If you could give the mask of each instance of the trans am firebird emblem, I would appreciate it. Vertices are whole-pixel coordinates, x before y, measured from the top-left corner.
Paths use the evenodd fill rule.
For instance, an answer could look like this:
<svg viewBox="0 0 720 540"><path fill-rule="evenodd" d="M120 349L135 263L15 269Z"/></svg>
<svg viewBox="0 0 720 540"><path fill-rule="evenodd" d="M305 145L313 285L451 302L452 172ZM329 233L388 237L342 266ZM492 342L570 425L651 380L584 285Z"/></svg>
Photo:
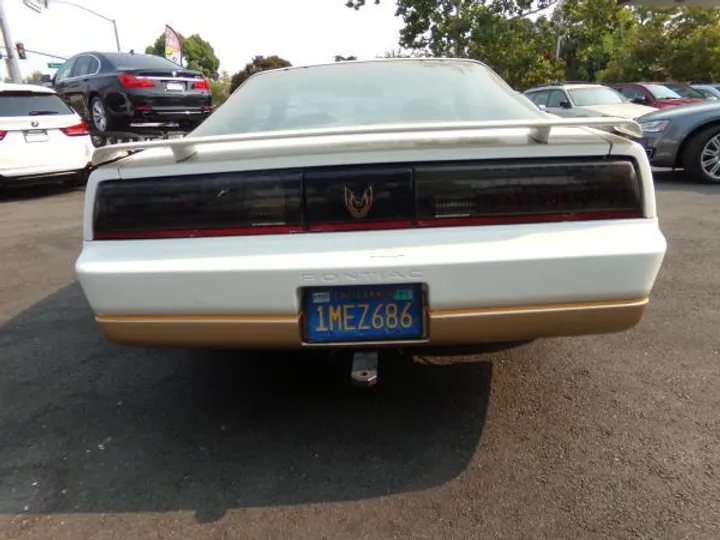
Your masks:
<svg viewBox="0 0 720 540"><path fill-rule="evenodd" d="M355 193L345 185L345 205L351 215L356 218L364 218L369 212L374 202L373 193L373 187L370 186L365 189L361 197L357 197Z"/></svg>

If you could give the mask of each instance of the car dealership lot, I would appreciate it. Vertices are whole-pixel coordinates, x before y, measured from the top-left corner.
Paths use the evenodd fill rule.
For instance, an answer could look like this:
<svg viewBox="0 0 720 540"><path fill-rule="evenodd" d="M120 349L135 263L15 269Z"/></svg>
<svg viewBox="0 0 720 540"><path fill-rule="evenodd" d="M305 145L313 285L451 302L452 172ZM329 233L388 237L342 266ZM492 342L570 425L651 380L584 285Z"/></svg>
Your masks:
<svg viewBox="0 0 720 540"><path fill-rule="evenodd" d="M105 342L94 326L90 311L74 279L72 264L79 250L82 192L47 188L2 196L0 210L0 538L107 539L134 538L540 538L719 538L720 532L720 243L719 188L680 181L667 171L657 175L659 213L670 247L642 325L626 334L544 341L484 357L493 363L475 361L451 366L392 364L376 392L351 392L345 360L121 348Z"/></svg>

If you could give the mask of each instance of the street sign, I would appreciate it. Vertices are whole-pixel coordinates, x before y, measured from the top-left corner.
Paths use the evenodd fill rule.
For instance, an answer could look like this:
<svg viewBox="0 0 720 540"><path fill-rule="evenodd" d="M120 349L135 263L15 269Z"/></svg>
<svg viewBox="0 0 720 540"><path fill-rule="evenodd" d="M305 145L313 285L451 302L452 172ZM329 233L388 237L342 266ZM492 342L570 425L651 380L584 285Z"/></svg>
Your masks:
<svg viewBox="0 0 720 540"><path fill-rule="evenodd" d="M50 69L58 69L64 64L61 62L50 62L52 63L47 63L47 67Z"/></svg>
<svg viewBox="0 0 720 540"><path fill-rule="evenodd" d="M48 6L48 0L23 0L24 5L29 8L38 13L42 13Z"/></svg>

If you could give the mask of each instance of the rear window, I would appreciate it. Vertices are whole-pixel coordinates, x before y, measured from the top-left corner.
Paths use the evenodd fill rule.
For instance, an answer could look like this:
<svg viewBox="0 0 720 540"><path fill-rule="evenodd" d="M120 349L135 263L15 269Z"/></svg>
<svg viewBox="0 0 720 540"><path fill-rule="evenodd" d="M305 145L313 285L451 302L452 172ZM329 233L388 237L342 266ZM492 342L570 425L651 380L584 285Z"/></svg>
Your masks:
<svg viewBox="0 0 720 540"><path fill-rule="evenodd" d="M652 84L648 84L644 87L657 99L677 99L682 97L680 95L669 88L665 86Z"/></svg>
<svg viewBox="0 0 720 540"><path fill-rule="evenodd" d="M117 70L146 69L168 69L175 70L182 69L182 67L164 58L153 55L144 55L140 54L136 55L111 53L105 53L106 58Z"/></svg>
<svg viewBox="0 0 720 540"><path fill-rule="evenodd" d="M600 87L596 88L583 88L569 89L568 92L577 106L608 105L615 104L626 103L627 99L623 97L621 93L608 87Z"/></svg>
<svg viewBox="0 0 720 540"><path fill-rule="evenodd" d="M665 86L671 90L678 94L682 97L691 98L703 98L704 96L698 91L690 86L678 84L666 84Z"/></svg>
<svg viewBox="0 0 720 540"><path fill-rule="evenodd" d="M411 61L383 61L363 63L334 64L268 72L250 79L233 94L228 101L198 127L190 136L202 136L251 132L358 126L391 123L410 123L534 119L542 116L537 107L515 91L490 69L476 62L462 61L415 60Z"/></svg>
<svg viewBox="0 0 720 540"><path fill-rule="evenodd" d="M0 117L16 117L50 115L64 115L73 114L72 110L55 94L50 94L18 91L0 92Z"/></svg>

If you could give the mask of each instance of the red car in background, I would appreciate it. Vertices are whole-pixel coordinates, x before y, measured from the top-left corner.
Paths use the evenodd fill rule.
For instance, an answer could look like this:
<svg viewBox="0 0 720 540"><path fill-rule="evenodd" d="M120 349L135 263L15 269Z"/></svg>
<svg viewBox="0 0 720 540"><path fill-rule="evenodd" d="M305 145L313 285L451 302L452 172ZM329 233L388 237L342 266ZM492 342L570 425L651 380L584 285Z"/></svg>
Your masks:
<svg viewBox="0 0 720 540"><path fill-rule="evenodd" d="M707 101L707 99L699 92L688 85L682 83L664 82L638 82L636 83L618 83L608 85L621 93L632 102L657 108L665 108Z"/></svg>

